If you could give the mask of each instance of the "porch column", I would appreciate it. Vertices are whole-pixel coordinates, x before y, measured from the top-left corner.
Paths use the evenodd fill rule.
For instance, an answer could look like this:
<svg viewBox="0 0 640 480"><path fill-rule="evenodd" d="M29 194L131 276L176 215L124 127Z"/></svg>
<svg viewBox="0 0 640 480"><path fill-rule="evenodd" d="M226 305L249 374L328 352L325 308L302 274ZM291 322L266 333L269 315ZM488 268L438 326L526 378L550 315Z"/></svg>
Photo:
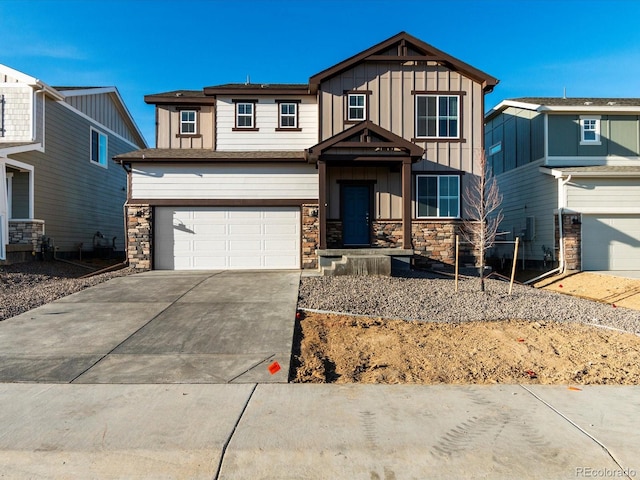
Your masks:
<svg viewBox="0 0 640 480"><path fill-rule="evenodd" d="M412 164L410 158L406 159L403 159L402 170L402 214L403 236L403 249L411 249L411 201L412 197L411 192L411 168Z"/></svg>
<svg viewBox="0 0 640 480"><path fill-rule="evenodd" d="M327 207L326 190L327 192L326 183L326 162L318 160L319 191L319 197L318 195L319 203L318 207L319 227L319 249L323 250L327 248L326 233L326 213Z"/></svg>

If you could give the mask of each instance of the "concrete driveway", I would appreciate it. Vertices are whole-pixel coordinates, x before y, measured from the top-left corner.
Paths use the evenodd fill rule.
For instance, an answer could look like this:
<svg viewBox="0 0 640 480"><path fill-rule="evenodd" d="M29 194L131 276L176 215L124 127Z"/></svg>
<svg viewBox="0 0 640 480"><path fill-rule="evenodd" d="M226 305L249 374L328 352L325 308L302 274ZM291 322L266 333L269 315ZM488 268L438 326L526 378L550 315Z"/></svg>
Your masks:
<svg viewBox="0 0 640 480"><path fill-rule="evenodd" d="M287 382L288 378L300 271L245 271L177 272L155 271L114 279L0 323L0 382L95 383L161 384L166 383L244 383ZM267 367L276 360L282 369L273 375Z"/></svg>

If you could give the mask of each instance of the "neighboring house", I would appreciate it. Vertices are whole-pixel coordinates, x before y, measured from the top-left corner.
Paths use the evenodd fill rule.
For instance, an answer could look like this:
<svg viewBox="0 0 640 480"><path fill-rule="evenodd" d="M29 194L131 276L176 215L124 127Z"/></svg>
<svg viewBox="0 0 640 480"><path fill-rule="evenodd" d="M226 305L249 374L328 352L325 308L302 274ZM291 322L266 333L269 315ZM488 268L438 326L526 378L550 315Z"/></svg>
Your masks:
<svg viewBox="0 0 640 480"><path fill-rule="evenodd" d="M124 216L123 206L126 200L126 174L122 168L110 161L113 156L137 148L143 148L147 145L116 89L112 87L91 88L51 87L37 79L0 64L0 260L19 261L42 251L44 237L46 246L54 248L62 255L78 255L80 250L91 252L96 247L114 247L123 252L125 243Z"/></svg>
<svg viewBox="0 0 640 480"><path fill-rule="evenodd" d="M640 270L640 98L520 98L504 101L487 113L485 140L489 162L492 167L504 198L502 231L509 232L507 239L522 237L524 258L531 264L558 262L561 267L573 270ZM498 249L497 255L510 257L508 251Z"/></svg>
<svg viewBox="0 0 640 480"><path fill-rule="evenodd" d="M129 170L129 261L139 269L178 269L315 268L347 253L366 253L396 258L408 265L408 260L453 263L455 238L465 209L461 191L477 175L479 154L483 149L484 96L499 82L495 78L403 32L312 76L306 84L226 84L195 91L182 90L146 96L145 101L156 106L156 149L138 150L115 158Z"/></svg>

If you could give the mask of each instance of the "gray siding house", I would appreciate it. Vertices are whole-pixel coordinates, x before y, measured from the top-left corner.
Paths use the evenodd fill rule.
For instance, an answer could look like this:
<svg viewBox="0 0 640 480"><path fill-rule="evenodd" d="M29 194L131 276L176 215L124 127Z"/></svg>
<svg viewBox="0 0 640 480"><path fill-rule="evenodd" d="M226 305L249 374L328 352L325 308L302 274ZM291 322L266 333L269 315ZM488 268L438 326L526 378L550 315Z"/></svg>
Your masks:
<svg viewBox="0 0 640 480"><path fill-rule="evenodd" d="M495 78L406 33L402 32L310 77L307 84L228 84L206 87L199 91L179 90L146 96L145 101L156 106L157 130L156 148L121 154L117 158L129 171L129 263L141 269L331 268L337 262L359 254L390 257L406 266L410 262L453 263L456 235L466 208L461 193L477 177L483 144L484 97L498 82Z"/></svg>
<svg viewBox="0 0 640 480"><path fill-rule="evenodd" d="M503 101L486 115L485 141L489 163L493 170L504 198L502 231L508 232L507 240L519 235L523 241L524 260L538 264L557 262L559 267L574 270L640 270L640 99L624 98L521 98ZM510 256L507 252L496 248L496 256Z"/></svg>
<svg viewBox="0 0 640 480"><path fill-rule="evenodd" d="M117 154L147 145L115 87L52 87L37 79L0 64L0 261L20 261L41 251L43 239L62 256L78 255L80 251L91 252L96 246L125 251L124 209L127 181L126 171L110 160Z"/></svg>

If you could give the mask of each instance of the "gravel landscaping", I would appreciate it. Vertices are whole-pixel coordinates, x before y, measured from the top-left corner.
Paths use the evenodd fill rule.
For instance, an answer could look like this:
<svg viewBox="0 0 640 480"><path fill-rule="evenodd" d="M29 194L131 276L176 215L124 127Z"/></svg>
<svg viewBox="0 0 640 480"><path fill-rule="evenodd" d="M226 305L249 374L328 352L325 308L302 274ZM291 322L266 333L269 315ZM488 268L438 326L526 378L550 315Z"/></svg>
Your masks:
<svg viewBox="0 0 640 480"><path fill-rule="evenodd" d="M0 321L4 320L60 298L106 281L112 278L127 275L133 273L132 269L127 268L100 274L85 278L79 278L92 272L91 268L86 268L58 261L39 261L0 266Z"/></svg>
<svg viewBox="0 0 640 480"><path fill-rule="evenodd" d="M588 324L597 324L640 334L640 311L617 307L611 305L520 285L514 285L512 295L508 295L508 282L489 279L485 281L486 289L484 293L479 291L477 278L465 278L460 280L458 293L454 292L454 280L423 272L413 272L405 277L360 277L350 276L328 277L302 277L298 308L402 319L453 323L483 320L507 320L514 319L538 321L578 322Z"/></svg>

